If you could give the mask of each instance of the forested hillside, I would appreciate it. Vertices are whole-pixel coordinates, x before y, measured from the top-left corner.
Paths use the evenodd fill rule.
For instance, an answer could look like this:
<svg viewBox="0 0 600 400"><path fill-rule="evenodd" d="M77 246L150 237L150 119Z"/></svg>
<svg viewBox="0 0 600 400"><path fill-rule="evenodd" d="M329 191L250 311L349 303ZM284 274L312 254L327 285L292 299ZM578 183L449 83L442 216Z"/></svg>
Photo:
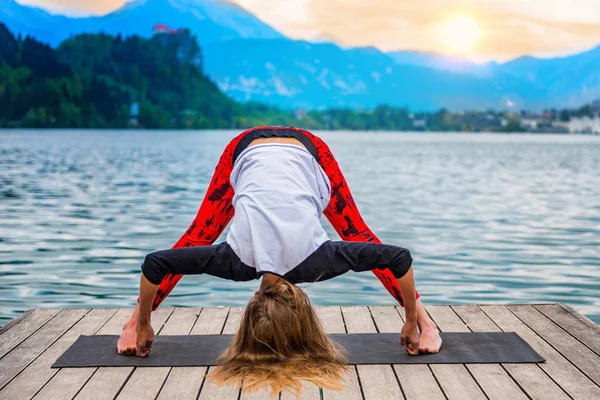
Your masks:
<svg viewBox="0 0 600 400"><path fill-rule="evenodd" d="M286 124L292 120L292 112L283 112L271 107L254 104L240 105L224 95L203 73L201 51L193 36L187 30L175 35L158 35L149 40L134 36L125 38L102 34L80 35L63 42L56 50L31 38L16 38L0 23L0 126L29 127L60 127L119 128L128 127L131 103L139 103L139 124L146 128L235 128L264 123Z"/></svg>

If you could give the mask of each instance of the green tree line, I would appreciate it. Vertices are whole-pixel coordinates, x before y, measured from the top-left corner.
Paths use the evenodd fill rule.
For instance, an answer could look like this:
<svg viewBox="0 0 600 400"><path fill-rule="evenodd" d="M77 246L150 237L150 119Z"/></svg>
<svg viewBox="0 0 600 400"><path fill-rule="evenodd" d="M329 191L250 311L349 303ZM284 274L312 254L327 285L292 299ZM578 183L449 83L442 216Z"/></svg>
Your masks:
<svg viewBox="0 0 600 400"><path fill-rule="evenodd" d="M291 124L296 118L292 112L254 103L244 104L236 103L224 94L203 74L201 52L194 37L187 31L177 35L158 35L149 40L134 36L125 38L103 34L83 34L65 41L56 50L31 38L15 37L4 25L0 23L0 127L89 128L124 128L130 124L130 104L139 103L139 126L147 128L235 128L263 124Z"/></svg>
<svg viewBox="0 0 600 400"><path fill-rule="evenodd" d="M452 113L444 109L430 113L413 113L407 108L382 105L370 110L336 109L295 112L255 102L238 103L228 97L204 74L201 50L194 36L185 30L175 35L156 35L150 39L133 36L125 38L103 34L84 34L68 39L55 49L30 37L16 37L0 22L0 127L79 128L125 128L131 125L131 105L136 102L139 106L137 126L150 129L181 129L224 128L241 129L261 125L296 125L309 129L358 130L503 131L522 131L518 115L509 115L491 110L478 112ZM565 121L574 116L589 114L589 105L577 110L552 111Z"/></svg>

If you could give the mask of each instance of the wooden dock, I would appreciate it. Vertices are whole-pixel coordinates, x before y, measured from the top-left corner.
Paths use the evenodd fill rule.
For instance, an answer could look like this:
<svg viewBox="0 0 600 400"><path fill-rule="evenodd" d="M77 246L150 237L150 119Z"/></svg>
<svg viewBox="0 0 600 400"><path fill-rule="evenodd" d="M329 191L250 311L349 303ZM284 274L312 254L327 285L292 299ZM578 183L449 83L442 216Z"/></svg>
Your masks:
<svg viewBox="0 0 600 400"><path fill-rule="evenodd" d="M441 331L515 331L548 361L539 364L371 365L352 366L345 380L347 390L340 392L322 390L311 384L305 385L302 399L382 400L391 399L511 399L600 399L600 327L569 307L561 304L537 304L533 305L429 306L428 311ZM192 399L270 399L266 392L251 393L241 392L238 387L219 387L205 379L209 367L111 368L76 368L50 369L51 364L81 335L102 334L119 334L122 326L131 313L131 309L37 309L29 311L0 330L0 399ZM153 325L158 335L205 334L234 333L239 324L242 308L161 308L153 314ZM316 307L327 333L399 332L402 325L403 309L383 306L354 307ZM295 398L289 392L279 395L282 400Z"/></svg>

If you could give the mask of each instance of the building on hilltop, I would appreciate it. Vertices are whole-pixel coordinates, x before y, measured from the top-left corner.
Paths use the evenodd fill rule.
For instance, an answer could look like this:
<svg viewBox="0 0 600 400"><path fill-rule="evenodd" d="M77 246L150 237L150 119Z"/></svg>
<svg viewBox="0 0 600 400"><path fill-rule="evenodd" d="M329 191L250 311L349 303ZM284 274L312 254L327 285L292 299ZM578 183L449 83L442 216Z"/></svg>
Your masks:
<svg viewBox="0 0 600 400"><path fill-rule="evenodd" d="M176 46L176 56L178 61L182 64L188 62L193 64L201 70L203 69L202 55L199 47L194 37L188 29L172 29L166 25L162 24L155 24L153 30L153 35L152 40L160 43L163 47Z"/></svg>
<svg viewBox="0 0 600 400"><path fill-rule="evenodd" d="M181 29L175 30L170 29L167 25L163 24L155 24L153 30L153 35L166 34L177 34L183 32Z"/></svg>

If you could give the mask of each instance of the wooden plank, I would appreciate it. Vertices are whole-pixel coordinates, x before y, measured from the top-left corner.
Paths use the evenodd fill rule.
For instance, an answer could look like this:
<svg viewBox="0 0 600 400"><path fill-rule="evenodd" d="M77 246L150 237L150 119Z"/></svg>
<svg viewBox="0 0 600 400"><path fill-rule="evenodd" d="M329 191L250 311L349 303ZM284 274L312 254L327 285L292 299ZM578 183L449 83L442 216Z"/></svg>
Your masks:
<svg viewBox="0 0 600 400"><path fill-rule="evenodd" d="M238 329L244 312L244 308L240 307L231 307L227 316L227 319L222 331L223 334L235 334Z"/></svg>
<svg viewBox="0 0 600 400"><path fill-rule="evenodd" d="M503 331L510 331L515 332L525 340L537 352L546 359L546 362L538 364L548 375L554 381L573 398L591 399L596 398L600 398L600 388L596 385L576 368L557 351L539 336L532 329L526 325L503 305L487 305L479 307L484 313L490 317ZM515 368L511 368L512 373Z"/></svg>
<svg viewBox="0 0 600 400"><path fill-rule="evenodd" d="M343 384L346 390L340 391L336 391L328 389L322 389L323 400L362 400L363 398L357 373L356 366L351 365L348 370L343 379ZM315 308L323 328L327 334L340 333L346 333L346 329L342 313L341 308L332 306L328 307L319 306Z"/></svg>
<svg viewBox="0 0 600 400"><path fill-rule="evenodd" d="M20 321L18 329L11 329L8 327L6 332L0 336L0 359L14 348L30 336L58 314L62 309L37 309L29 314Z"/></svg>
<svg viewBox="0 0 600 400"><path fill-rule="evenodd" d="M114 399L135 369L132 367L102 367L96 369L92 376L77 394L76 399L85 400L97 400ZM97 334L108 335L119 335L124 325L131 315L133 309L129 308L125 309L119 309L107 323L99 330ZM156 332L160 332L165 322L174 310L171 308L165 308L161 307L152 314L152 323Z"/></svg>
<svg viewBox="0 0 600 400"><path fill-rule="evenodd" d="M260 390L252 392L245 391L241 391L240 396L240 400L266 400L277 399L280 397L278 393L274 396L270 396L270 391L262 387ZM302 396L303 400L306 397ZM292 398L296 398L294 395Z"/></svg>
<svg viewBox="0 0 600 400"><path fill-rule="evenodd" d="M175 308L173 312L160 331L159 335L189 335L197 320L201 312L201 308Z"/></svg>
<svg viewBox="0 0 600 400"><path fill-rule="evenodd" d="M300 399L313 400L319 400L321 397L321 393L320 388L311 382L303 381L302 386L302 390L300 394ZM282 400L294 400L298 398L295 394L288 390L281 391L280 398ZM265 399L267 398L271 399L273 397L264 397Z"/></svg>
<svg viewBox="0 0 600 400"><path fill-rule="evenodd" d="M509 374L498 364L473 364L471 365L466 365L468 369L490 400L496 400L515 399L525 400L529 398L515 382Z"/></svg>
<svg viewBox="0 0 600 400"><path fill-rule="evenodd" d="M62 399L71 399L87 381L95 371L95 368L62 368L35 396L34 399L46 400L47 399L53 399L57 400Z"/></svg>
<svg viewBox="0 0 600 400"><path fill-rule="evenodd" d="M571 398L540 368L530 368L531 364L521 363L523 364L503 364L504 368L509 372L512 377L516 380L532 399L566 400Z"/></svg>
<svg viewBox="0 0 600 400"><path fill-rule="evenodd" d="M20 344L4 357L0 361L0 388L4 387L10 381L16 376L52 344L89 311L88 309L75 309L71 310L65 310L60 313L52 320Z"/></svg>
<svg viewBox="0 0 600 400"><path fill-rule="evenodd" d="M434 364L429 365L448 399L486 399L484 394L465 366L460 364ZM469 332L468 328L460 319L449 306L428 306L426 309L441 332Z"/></svg>
<svg viewBox="0 0 600 400"><path fill-rule="evenodd" d="M400 306L395 306L396 309L400 315L403 321L405 321L405 311L404 307Z"/></svg>
<svg viewBox="0 0 600 400"><path fill-rule="evenodd" d="M336 306L315 306L314 308L320 321L322 327L327 334L338 333L346 333L345 323L342 315L341 308Z"/></svg>
<svg viewBox="0 0 600 400"><path fill-rule="evenodd" d="M426 307L429 314L440 330L444 332L470 332L470 330L467 326L458 316L452 309L450 306L443 305L431 305Z"/></svg>
<svg viewBox="0 0 600 400"><path fill-rule="evenodd" d="M210 308L204 310L209 310L210 313L209 318L214 321L206 321L210 326L208 327L216 333L233 333L237 327L239 320L236 316L237 312L235 309L230 322L227 326L227 320L231 310L228 308ZM205 379L198 398L199 400L210 399L218 399L220 400L233 399L237 400L239 395L240 388L233 385L218 386L212 379ZM225 327L227 327L227 331L224 331ZM210 373L210 368L208 368L208 373Z"/></svg>
<svg viewBox="0 0 600 400"><path fill-rule="evenodd" d="M365 399L400 399L404 397L393 369L390 365L358 365L357 370ZM343 307L342 310L348 333L376 333L377 330L368 307L363 307L354 306L350 307Z"/></svg>
<svg viewBox="0 0 600 400"><path fill-rule="evenodd" d="M214 308L203 308L190 334L192 335L205 334L218 334L222 333L229 311L229 307L222 307Z"/></svg>
<svg viewBox="0 0 600 400"><path fill-rule="evenodd" d="M14 326L16 325L25 319L36 310L34 309L25 310L22 314L8 322L7 324L0 328L0 335L4 334L6 332Z"/></svg>
<svg viewBox="0 0 600 400"><path fill-rule="evenodd" d="M417 365L397 364L393 366L405 396L408 399L422 399L426 400L445 399L443 392L435 379L430 369L427 365ZM384 333L398 333L398 341L397 345L401 347L400 340L400 332L403 326L403 322L396 308L392 306L373 306L369 308L379 332Z"/></svg>
<svg viewBox="0 0 600 400"><path fill-rule="evenodd" d="M158 398L162 400L197 399L201 386L205 378L206 371L206 367L173 367L164 385L160 391Z"/></svg>
<svg viewBox="0 0 600 400"><path fill-rule="evenodd" d="M530 305L511 305L506 307L511 311L527 325L532 328L535 332L549 343L597 384L600 384L600 357L578 341L573 338L570 334L554 323Z"/></svg>
<svg viewBox="0 0 600 400"><path fill-rule="evenodd" d="M199 393L207 371L207 367L173 367L166 381L159 394L158 399L163 400L196 399ZM204 334L220 334L227 317L228 308L203 308L199 313L196 321L190 333L195 335Z"/></svg>
<svg viewBox="0 0 600 400"><path fill-rule="evenodd" d="M411 365L407 364L396 364L394 367L404 393L406 399L422 399L426 400L431 399L446 399L441 388L428 365L424 364L415 364Z"/></svg>
<svg viewBox="0 0 600 400"><path fill-rule="evenodd" d="M96 368L63 368L58 371L48 382L42 389L41 391L36 394L35 399L57 399L72 398L92 375ZM117 311L117 309L100 309L105 311L105 320L100 322L98 325L99 330ZM99 312L94 310L92 311L97 313Z"/></svg>
<svg viewBox="0 0 600 400"><path fill-rule="evenodd" d="M512 364L508 368L504 365L510 376L499 365L493 364L467 365L467 367L490 399L508 398L513 399L528 399L523 390L532 398L568 399L565 393L535 364ZM498 332L502 330L476 306L469 305L467 306L451 306L473 332ZM512 365L519 365L515 374L510 373ZM511 377L517 382L518 386L509 378Z"/></svg>
<svg viewBox="0 0 600 400"><path fill-rule="evenodd" d="M95 372L96 372L97 368L61 368L58 372L44 387L35 397L35 399L50 399L71 398L75 396ZM100 334L114 317L118 313L118 309L112 309L113 315L108 318L108 321L94 334Z"/></svg>
<svg viewBox="0 0 600 400"><path fill-rule="evenodd" d="M48 327L52 323L59 320L60 317L68 312L74 316L62 327L63 334L47 348L13 380L0 393L0 397L10 399L28 399L34 396L59 370L50 368L59 356L65 352L80 335L88 335L93 334L102 327L110 317L117 310L111 309L96 309L89 311L86 309L73 309L71 310L64 310L44 327ZM32 335L31 340L37 335ZM38 349L34 353L39 354ZM43 328L37 332L42 332ZM22 344L26 344L29 340Z"/></svg>
<svg viewBox="0 0 600 400"><path fill-rule="evenodd" d="M162 400L197 399L201 386L206 374L206 367L173 367L157 398Z"/></svg>
<svg viewBox="0 0 600 400"><path fill-rule="evenodd" d="M404 322L397 310L394 306L369 306L370 313L375 324L378 332L383 333L398 333L398 344L400 344L400 333L403 326Z"/></svg>
<svg viewBox="0 0 600 400"><path fill-rule="evenodd" d="M121 400L132 400L155 399L160 391L168 376L172 367L138 367L129 378L117 398ZM158 335L185 335L189 334L197 319L200 309L194 308L176 308L171 314Z"/></svg>
<svg viewBox="0 0 600 400"><path fill-rule="evenodd" d="M583 314L576 310L572 307L567 304L563 303L558 303L558 305L562 307L572 314L574 316L579 319L586 324L597 333L600 333L600 326L590 319Z"/></svg>
<svg viewBox="0 0 600 400"><path fill-rule="evenodd" d="M596 326L592 326L585 320L573 314L563 307L557 304L553 304L551 305L536 305L535 308L581 342L598 355L600 355L600 327Z"/></svg>
<svg viewBox="0 0 600 400"><path fill-rule="evenodd" d="M478 306L470 305L454 305L456 306L451 306L452 310L456 313L469 330L475 332L501 332L501 329L485 314L480 310Z"/></svg>

